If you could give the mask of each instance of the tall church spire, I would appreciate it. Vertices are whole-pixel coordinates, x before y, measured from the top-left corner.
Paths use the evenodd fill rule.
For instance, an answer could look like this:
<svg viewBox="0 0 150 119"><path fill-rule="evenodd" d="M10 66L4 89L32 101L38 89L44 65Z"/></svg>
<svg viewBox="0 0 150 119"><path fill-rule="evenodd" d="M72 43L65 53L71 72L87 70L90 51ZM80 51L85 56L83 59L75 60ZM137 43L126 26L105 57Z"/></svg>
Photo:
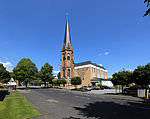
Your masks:
<svg viewBox="0 0 150 119"><path fill-rule="evenodd" d="M73 50L71 42L71 38L70 33L68 20L68 16L67 15L66 27L65 31L65 35L63 44L62 51L67 50Z"/></svg>
<svg viewBox="0 0 150 119"><path fill-rule="evenodd" d="M67 17L66 26L64 39L63 46L61 52L61 73L60 71L61 75L61 78L65 79L67 82L66 86L70 87L69 86L71 85L70 80L73 76L74 72L74 65L73 54L73 50L71 42L70 30L69 30L68 15Z"/></svg>

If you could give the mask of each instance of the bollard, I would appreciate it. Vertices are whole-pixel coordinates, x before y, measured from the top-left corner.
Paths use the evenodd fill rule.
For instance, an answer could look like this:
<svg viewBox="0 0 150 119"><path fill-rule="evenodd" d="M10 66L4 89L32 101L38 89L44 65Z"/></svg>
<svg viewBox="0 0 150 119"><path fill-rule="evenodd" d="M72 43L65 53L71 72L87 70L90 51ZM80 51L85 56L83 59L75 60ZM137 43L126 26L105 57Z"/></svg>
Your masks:
<svg viewBox="0 0 150 119"><path fill-rule="evenodd" d="M149 96L149 89L147 89L147 100Z"/></svg>

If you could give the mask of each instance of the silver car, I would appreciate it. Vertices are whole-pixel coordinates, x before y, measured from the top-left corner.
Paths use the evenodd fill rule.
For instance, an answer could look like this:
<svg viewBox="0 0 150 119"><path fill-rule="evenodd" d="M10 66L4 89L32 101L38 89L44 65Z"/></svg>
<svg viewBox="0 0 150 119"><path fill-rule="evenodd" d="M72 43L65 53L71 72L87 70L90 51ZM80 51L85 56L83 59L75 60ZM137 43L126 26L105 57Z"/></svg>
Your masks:
<svg viewBox="0 0 150 119"><path fill-rule="evenodd" d="M91 91L93 89L91 87L87 86L83 86L79 89Z"/></svg>

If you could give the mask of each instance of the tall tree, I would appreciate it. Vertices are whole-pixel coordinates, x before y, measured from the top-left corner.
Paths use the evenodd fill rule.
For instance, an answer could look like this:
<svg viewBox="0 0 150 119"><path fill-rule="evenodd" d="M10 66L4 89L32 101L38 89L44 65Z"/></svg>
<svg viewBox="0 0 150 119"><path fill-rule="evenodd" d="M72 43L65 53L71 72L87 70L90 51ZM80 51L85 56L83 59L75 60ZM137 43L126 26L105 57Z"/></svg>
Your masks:
<svg viewBox="0 0 150 119"><path fill-rule="evenodd" d="M134 81L136 84L140 85L144 85L145 86L150 84L150 63L146 64L148 65L142 66L141 65L136 68L138 69L135 69L133 73Z"/></svg>
<svg viewBox="0 0 150 119"><path fill-rule="evenodd" d="M144 2L147 6L148 7L149 7L150 1L150 0L144 0ZM148 16L146 15L150 14L150 8L147 8L149 9L145 12L144 16Z"/></svg>
<svg viewBox="0 0 150 119"><path fill-rule="evenodd" d="M150 85L150 63L148 63L145 67L146 72L146 76L147 82L146 80L146 85Z"/></svg>
<svg viewBox="0 0 150 119"><path fill-rule="evenodd" d="M42 65L40 72L39 70L39 75L40 79L44 82L46 88L46 82L48 82L52 83L52 81L54 78L53 73L52 75L53 68L54 67L50 65L46 62L44 65L43 67Z"/></svg>
<svg viewBox="0 0 150 119"><path fill-rule="evenodd" d="M77 89L77 85L80 85L82 83L81 78L77 76L78 77L74 77L71 79L71 83L73 86L74 84Z"/></svg>
<svg viewBox="0 0 150 119"><path fill-rule="evenodd" d="M61 78L60 73L60 71L57 75L58 79L60 79Z"/></svg>
<svg viewBox="0 0 150 119"><path fill-rule="evenodd" d="M24 82L26 87L27 87L28 82L33 80L36 79L36 76L38 72L38 70L35 64L36 63L34 63L28 58L24 58L20 60L17 65L13 70L13 75L14 79L18 80L20 82L24 81L22 82Z"/></svg>
<svg viewBox="0 0 150 119"><path fill-rule="evenodd" d="M132 72L128 70L126 72L123 68L123 70L113 74L112 81L114 85L121 85L122 87L122 91L123 89L123 87L126 85L130 84L132 82L131 78L132 80Z"/></svg>
<svg viewBox="0 0 150 119"><path fill-rule="evenodd" d="M5 83L7 83L11 78L10 72L6 70L7 69L3 66L4 65L0 63L0 82Z"/></svg>
<svg viewBox="0 0 150 119"><path fill-rule="evenodd" d="M111 80L114 85L120 85L120 81L118 79L118 72L116 72L112 75L112 79Z"/></svg>

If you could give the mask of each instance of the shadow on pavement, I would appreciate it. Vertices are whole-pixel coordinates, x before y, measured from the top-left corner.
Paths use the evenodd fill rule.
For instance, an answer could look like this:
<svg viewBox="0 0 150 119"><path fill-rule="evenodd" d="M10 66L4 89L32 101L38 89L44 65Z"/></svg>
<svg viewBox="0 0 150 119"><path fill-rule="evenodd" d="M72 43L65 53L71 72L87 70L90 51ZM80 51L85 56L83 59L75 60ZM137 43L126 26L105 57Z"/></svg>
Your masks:
<svg viewBox="0 0 150 119"><path fill-rule="evenodd" d="M67 118L62 118L65 119L79 119L81 118L76 118L71 116Z"/></svg>
<svg viewBox="0 0 150 119"><path fill-rule="evenodd" d="M83 106L85 107L74 107L75 110L78 110L78 115L82 116L84 118L81 118L82 119L94 118L99 119L150 119L150 105L145 105L141 103L139 103L127 102L125 105L121 103L107 102L93 102L95 103L90 103L86 105ZM65 117L67 118L62 118L65 119L81 119L74 117Z"/></svg>
<svg viewBox="0 0 150 119"><path fill-rule="evenodd" d="M5 98L5 96L11 94L7 91L9 90L0 90L0 101L3 101Z"/></svg>

